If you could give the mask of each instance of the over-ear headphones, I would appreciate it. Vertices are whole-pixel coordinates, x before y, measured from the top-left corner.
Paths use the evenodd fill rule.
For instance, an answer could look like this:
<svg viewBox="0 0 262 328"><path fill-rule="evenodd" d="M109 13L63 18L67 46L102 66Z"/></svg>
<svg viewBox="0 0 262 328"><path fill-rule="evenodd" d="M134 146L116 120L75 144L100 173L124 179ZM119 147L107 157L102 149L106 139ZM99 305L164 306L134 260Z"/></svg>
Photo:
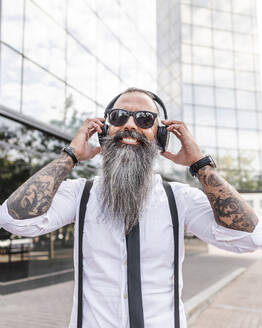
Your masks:
<svg viewBox="0 0 262 328"><path fill-rule="evenodd" d="M165 151L168 145L169 139L169 134L170 134L166 127L167 126L158 126L156 135L156 139L157 143L163 152ZM153 100L154 101L162 108L164 115L165 120L168 120L167 111L163 102L157 95L149 91L140 91L146 94L150 94ZM120 94L113 98L107 106L105 110L104 116L105 120L106 120L109 110L113 108L114 105L117 100L121 95L125 94L125 91L124 93L120 93ZM107 136L109 127L107 123L105 122L104 126L102 128L102 133L98 134L98 137L100 145L104 144L103 143L103 138Z"/></svg>

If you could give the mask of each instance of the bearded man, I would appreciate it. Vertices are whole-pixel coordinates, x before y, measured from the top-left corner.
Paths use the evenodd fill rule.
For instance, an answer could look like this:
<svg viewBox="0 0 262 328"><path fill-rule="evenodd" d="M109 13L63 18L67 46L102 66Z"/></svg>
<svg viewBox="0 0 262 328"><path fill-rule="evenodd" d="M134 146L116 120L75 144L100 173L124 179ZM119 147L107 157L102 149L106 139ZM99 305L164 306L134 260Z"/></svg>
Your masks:
<svg viewBox="0 0 262 328"><path fill-rule="evenodd" d="M87 119L76 134L70 145L60 156L33 176L11 195L2 207L2 226L7 230L18 235L35 236L50 232L75 221L75 238L78 238L78 226L80 202L86 179L67 180L62 182L77 160L81 162L92 158L101 152L103 159L102 175L94 179L85 214L83 237L83 302L82 327L95 328L124 327L173 328L175 323L174 312L174 247L173 226L168 203L160 175L154 175L153 165L159 151L156 139L157 130L160 123L158 108L151 93L144 90L132 88L125 91L115 101L113 107L115 117L109 117L109 123L102 118ZM185 312L181 299L182 285L181 268L184 257L184 230L190 231L203 240L224 249L237 252L245 252L257 250L262 244L262 225L252 210L232 186L222 179L211 163L195 167L195 163L203 163L204 156L184 123L176 120L162 120L162 124L181 141L181 150L176 154L165 151L160 153L173 163L195 168L195 173L205 192L181 183L170 182L176 203L179 223L179 303L180 327L186 328ZM131 293L128 287L127 261L128 257L126 238L139 225L141 295L142 299L131 299ZM101 147L91 148L88 141L95 132L101 134L104 123L108 124L108 131ZM75 288L70 328L77 327L78 295ZM130 312L131 301L142 314L142 324L137 322L136 314ZM78 265L78 246L75 242L74 259L75 273ZM138 118L138 111L152 118L141 123ZM78 275L74 277L77 284Z"/></svg>

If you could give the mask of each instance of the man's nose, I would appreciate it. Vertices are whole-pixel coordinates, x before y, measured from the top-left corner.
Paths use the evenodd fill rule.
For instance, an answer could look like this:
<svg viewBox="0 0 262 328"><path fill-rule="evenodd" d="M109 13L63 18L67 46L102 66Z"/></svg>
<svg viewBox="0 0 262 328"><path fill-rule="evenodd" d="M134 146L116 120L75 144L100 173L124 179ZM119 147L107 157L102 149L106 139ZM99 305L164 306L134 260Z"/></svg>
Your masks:
<svg viewBox="0 0 262 328"><path fill-rule="evenodd" d="M137 130L137 125L136 125L133 117L131 115L128 120L124 126L124 129L127 130Z"/></svg>

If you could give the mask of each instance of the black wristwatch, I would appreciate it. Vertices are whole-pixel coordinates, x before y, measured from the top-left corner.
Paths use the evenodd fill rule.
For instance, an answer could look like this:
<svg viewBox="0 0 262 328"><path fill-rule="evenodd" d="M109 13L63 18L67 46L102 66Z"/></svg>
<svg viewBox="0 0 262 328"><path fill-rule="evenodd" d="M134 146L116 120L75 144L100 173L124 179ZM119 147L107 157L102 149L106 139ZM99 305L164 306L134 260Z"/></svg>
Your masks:
<svg viewBox="0 0 262 328"><path fill-rule="evenodd" d="M198 161L194 163L190 166L189 170L192 176L195 177L200 168L204 167L204 166L208 165L214 168L216 168L216 165L211 155L207 155Z"/></svg>
<svg viewBox="0 0 262 328"><path fill-rule="evenodd" d="M74 166L79 164L79 162L76 157L73 151L73 149L74 148L67 146L63 148L62 147L62 151L68 154L72 159L74 163Z"/></svg>

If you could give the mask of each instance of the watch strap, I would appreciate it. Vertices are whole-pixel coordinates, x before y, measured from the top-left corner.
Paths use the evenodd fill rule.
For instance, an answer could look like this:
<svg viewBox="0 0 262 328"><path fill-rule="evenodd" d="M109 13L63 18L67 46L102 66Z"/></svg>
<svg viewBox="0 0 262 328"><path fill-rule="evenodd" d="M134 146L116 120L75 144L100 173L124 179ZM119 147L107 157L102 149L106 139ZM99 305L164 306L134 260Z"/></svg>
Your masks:
<svg viewBox="0 0 262 328"><path fill-rule="evenodd" d="M207 156L206 156L194 163L190 166L189 170L192 176L195 177L199 170L200 169L205 166L208 165L209 165L215 168L216 166L211 156L209 155Z"/></svg>
<svg viewBox="0 0 262 328"><path fill-rule="evenodd" d="M66 147L65 147L61 150L64 152L68 154L72 159L74 163L74 166L78 164L79 164L79 162L76 157L73 151L73 148L68 146Z"/></svg>

